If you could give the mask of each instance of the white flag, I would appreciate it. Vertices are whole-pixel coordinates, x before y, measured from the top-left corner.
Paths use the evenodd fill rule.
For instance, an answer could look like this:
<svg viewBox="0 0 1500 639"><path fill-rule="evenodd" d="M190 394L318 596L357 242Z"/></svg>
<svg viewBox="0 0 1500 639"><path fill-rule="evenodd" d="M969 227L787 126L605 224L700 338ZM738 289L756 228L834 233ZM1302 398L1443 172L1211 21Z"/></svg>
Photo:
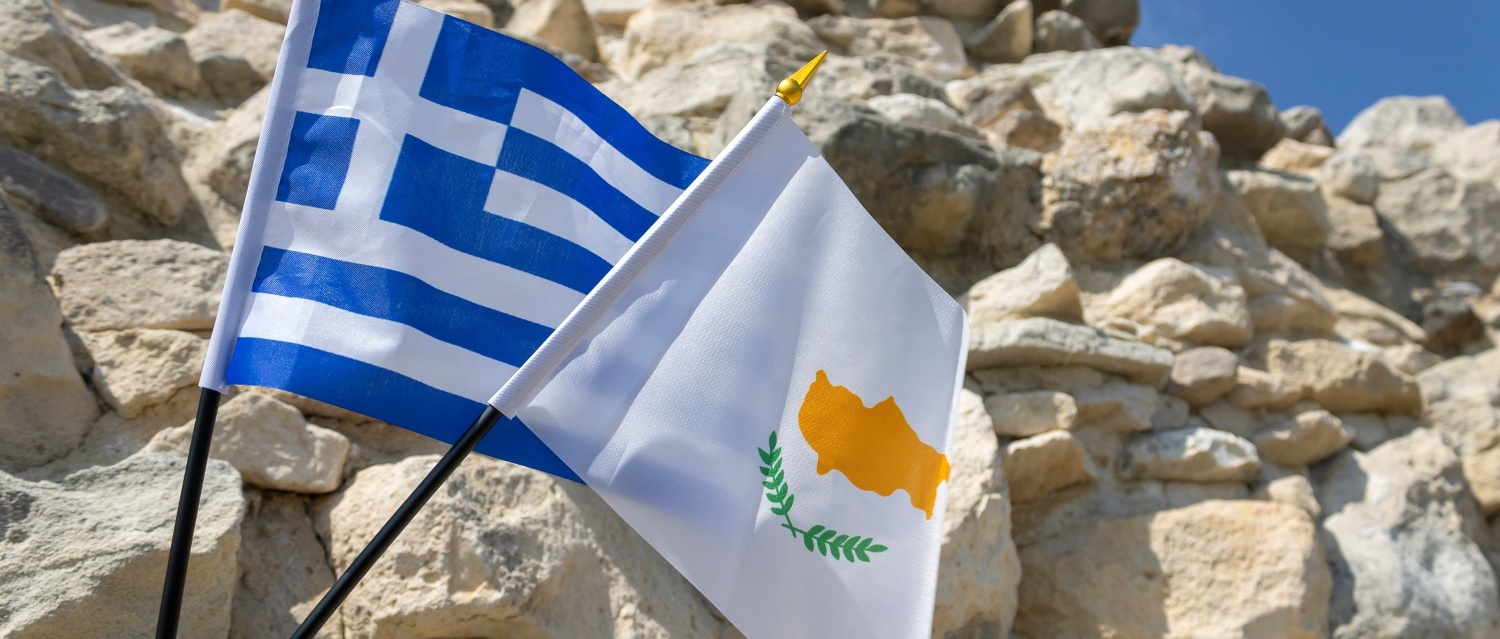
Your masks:
<svg viewBox="0 0 1500 639"><path fill-rule="evenodd" d="M949 467L947 453L966 351L967 324L961 307L912 262L873 220L789 116L791 108L775 97L490 402L507 415L517 416L751 639L929 637Z"/></svg>

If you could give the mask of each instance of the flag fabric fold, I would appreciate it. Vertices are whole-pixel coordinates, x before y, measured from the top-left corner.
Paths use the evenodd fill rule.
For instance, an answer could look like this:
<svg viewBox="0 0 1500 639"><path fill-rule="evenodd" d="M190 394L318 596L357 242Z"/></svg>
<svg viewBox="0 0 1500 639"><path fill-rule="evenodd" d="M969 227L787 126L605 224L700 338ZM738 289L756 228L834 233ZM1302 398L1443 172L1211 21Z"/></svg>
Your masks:
<svg viewBox="0 0 1500 639"><path fill-rule="evenodd" d="M790 107L773 98L492 399L492 405L523 422L751 639L818 637L905 638L929 636L949 470L947 457L967 346L967 324L962 308L910 260L863 208L790 117Z"/></svg>
<svg viewBox="0 0 1500 639"><path fill-rule="evenodd" d="M709 163L656 139L627 113L553 56L524 42L400 0L295 0L275 78L218 317L200 384L209 389L248 384L289 390L452 443L498 390ZM569 478L578 478L519 421L501 422L476 450Z"/></svg>

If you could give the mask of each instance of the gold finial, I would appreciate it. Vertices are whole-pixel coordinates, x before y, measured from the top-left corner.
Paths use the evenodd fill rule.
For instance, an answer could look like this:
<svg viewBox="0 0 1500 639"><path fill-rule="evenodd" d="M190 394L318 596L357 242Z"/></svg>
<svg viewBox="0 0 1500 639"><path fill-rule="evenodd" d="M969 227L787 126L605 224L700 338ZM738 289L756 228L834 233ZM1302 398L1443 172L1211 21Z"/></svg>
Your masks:
<svg viewBox="0 0 1500 639"><path fill-rule="evenodd" d="M803 90L809 85L813 77L827 55L826 49L789 77L779 83L775 95L783 100L790 106L796 105L801 99Z"/></svg>

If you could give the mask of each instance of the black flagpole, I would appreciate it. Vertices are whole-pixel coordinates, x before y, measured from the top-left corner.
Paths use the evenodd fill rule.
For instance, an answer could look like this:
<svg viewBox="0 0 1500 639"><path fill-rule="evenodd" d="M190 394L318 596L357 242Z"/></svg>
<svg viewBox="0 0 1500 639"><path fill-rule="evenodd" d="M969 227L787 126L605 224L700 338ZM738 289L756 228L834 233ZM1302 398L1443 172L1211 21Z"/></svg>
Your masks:
<svg viewBox="0 0 1500 639"><path fill-rule="evenodd" d="M206 388L201 392L187 460L185 475L176 515L159 612L156 639L176 639L193 537L216 417L222 394Z"/></svg>
<svg viewBox="0 0 1500 639"><path fill-rule="evenodd" d="M293 634L291 639L311 639L328 620L354 588L432 496L444 483L503 415L495 408L487 406L485 410L438 462L424 479L348 567Z"/></svg>

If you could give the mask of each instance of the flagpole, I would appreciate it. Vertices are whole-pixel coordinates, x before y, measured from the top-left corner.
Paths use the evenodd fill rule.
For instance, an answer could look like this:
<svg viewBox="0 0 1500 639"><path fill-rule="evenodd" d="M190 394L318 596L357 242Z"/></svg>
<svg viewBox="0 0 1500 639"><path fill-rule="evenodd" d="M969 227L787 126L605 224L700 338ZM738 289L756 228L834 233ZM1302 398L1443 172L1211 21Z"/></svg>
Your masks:
<svg viewBox="0 0 1500 639"><path fill-rule="evenodd" d="M292 639L312 639L354 588L422 508L501 418L502 414L490 405L485 410L438 462L418 486L354 560L292 635Z"/></svg>
<svg viewBox="0 0 1500 639"><path fill-rule="evenodd" d="M176 639L194 532L218 408L222 397L220 392L204 387L200 395L174 527L159 610L156 639Z"/></svg>

